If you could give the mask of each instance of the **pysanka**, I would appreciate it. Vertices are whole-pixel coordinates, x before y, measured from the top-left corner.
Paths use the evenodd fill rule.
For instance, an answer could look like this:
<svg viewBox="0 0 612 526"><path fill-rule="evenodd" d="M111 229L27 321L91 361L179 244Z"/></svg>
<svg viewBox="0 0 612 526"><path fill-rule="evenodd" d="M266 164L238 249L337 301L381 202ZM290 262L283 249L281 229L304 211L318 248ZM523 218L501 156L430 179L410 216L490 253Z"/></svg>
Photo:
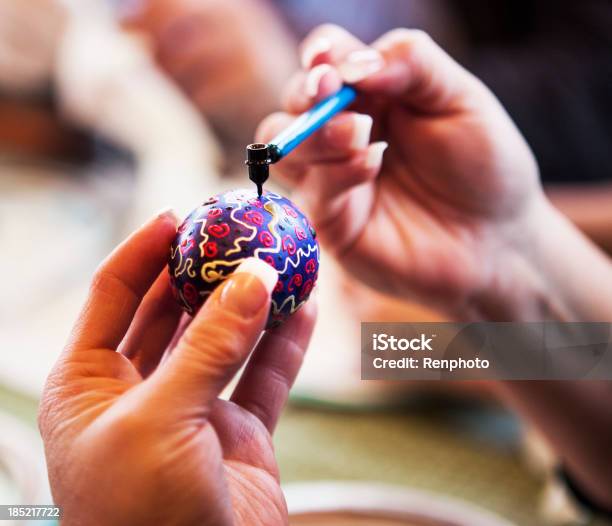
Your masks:
<svg viewBox="0 0 612 526"><path fill-rule="evenodd" d="M193 211L179 227L175 240L171 247L169 270L175 296L185 310L193 315L216 287L232 273L245 258L253 256L264 260L278 271L279 279L273 293L268 327L279 325L306 302L317 280L319 263L319 248L314 230L303 213L290 200L267 190L260 199L256 192L248 189L238 189L214 196Z"/></svg>

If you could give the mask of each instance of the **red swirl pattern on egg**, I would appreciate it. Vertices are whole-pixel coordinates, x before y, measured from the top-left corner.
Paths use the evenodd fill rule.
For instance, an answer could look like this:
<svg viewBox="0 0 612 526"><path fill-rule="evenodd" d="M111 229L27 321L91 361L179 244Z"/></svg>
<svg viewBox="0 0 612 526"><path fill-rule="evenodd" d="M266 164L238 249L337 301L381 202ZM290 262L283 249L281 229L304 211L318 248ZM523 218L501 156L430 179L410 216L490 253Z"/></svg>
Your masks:
<svg viewBox="0 0 612 526"><path fill-rule="evenodd" d="M169 268L174 295L184 309L192 315L196 312L215 288L233 272L245 258L255 256L273 266L279 272L279 280L273 292L268 327L276 326L284 321L306 302L317 279L319 264L319 248L314 230L302 212L290 200L267 190L260 199L254 190L240 189L213 196L191 213L179 227L170 251Z"/></svg>

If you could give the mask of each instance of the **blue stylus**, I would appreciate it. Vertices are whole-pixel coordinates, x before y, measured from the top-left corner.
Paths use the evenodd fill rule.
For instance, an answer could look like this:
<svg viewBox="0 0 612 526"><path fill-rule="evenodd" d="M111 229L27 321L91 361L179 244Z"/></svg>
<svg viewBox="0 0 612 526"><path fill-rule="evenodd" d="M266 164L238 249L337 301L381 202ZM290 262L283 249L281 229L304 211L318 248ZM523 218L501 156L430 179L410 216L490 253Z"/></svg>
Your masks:
<svg viewBox="0 0 612 526"><path fill-rule="evenodd" d="M269 165L277 162L288 154L319 129L332 118L351 104L357 96L356 90L350 86L344 86L336 93L323 100L301 115L288 127L266 144L259 143L247 145L247 159L246 163L249 169L249 177L257 186L259 195L261 196L263 185L269 175Z"/></svg>

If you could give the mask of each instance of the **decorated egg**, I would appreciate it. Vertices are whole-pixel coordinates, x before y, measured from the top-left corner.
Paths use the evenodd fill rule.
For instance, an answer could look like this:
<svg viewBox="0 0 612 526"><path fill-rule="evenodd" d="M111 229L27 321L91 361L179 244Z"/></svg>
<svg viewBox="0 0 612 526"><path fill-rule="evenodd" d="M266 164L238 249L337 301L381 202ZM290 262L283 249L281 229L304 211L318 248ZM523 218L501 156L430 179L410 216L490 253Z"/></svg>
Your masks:
<svg viewBox="0 0 612 526"><path fill-rule="evenodd" d="M240 189L220 194L209 199L191 213L180 226L170 251L169 268L174 295L186 312L194 314L218 285L226 279L247 257L258 257L277 270L279 278L272 295L271 308L267 328L279 325L306 302L317 280L319 261L319 248L314 230L302 212L289 200L275 193L267 191L260 198L254 190Z"/></svg>

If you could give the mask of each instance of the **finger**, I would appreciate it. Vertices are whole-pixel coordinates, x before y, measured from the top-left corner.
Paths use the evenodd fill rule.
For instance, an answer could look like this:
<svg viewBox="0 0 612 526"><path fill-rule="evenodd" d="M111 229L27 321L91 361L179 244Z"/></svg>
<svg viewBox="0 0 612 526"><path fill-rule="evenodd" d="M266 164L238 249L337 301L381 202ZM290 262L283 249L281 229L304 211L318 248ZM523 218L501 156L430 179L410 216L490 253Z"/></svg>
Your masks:
<svg viewBox="0 0 612 526"><path fill-rule="evenodd" d="M281 412L287 400L289 391L300 369L316 320L316 304L310 300L282 326L266 332L251 357L231 399L235 403L241 406L261 420L267 429L271 433L275 427Z"/></svg>
<svg viewBox="0 0 612 526"><path fill-rule="evenodd" d="M210 414L209 420L217 435L222 448L224 459L243 463L253 467L265 470L277 480L279 480L279 471L275 456L271 435L260 420L256 416L237 404L224 400L218 399L214 404Z"/></svg>
<svg viewBox="0 0 612 526"><path fill-rule="evenodd" d="M344 60L346 56L355 51L367 49L367 45L341 27L333 24L324 24L314 29L303 41L300 47L300 56L303 69L308 70L320 64L337 64Z"/></svg>
<svg viewBox="0 0 612 526"><path fill-rule="evenodd" d="M309 192L320 206L325 209L329 206L328 202L340 194L347 191L356 186L369 182L373 182L381 171L384 154L389 145L385 142L377 142L371 144L366 148L355 153L342 162L319 163L311 165L307 173L304 185L309 188ZM309 211L313 212L312 207L309 205Z"/></svg>
<svg viewBox="0 0 612 526"><path fill-rule="evenodd" d="M331 24L326 24L315 29L304 41L301 47L301 59L305 72L300 73L288 84L283 100L285 109L291 113L302 113L319 101L338 91L344 83L353 83L362 79L363 72L372 73L382 68L385 61L379 52L371 48L342 28Z"/></svg>
<svg viewBox="0 0 612 526"><path fill-rule="evenodd" d="M114 250L111 254L98 268L93 278L88 297L73 331L68 348L72 350L105 348L116 349L129 327L136 311L143 297L166 264L170 245L176 233L177 217L170 211L161 214L144 225Z"/></svg>
<svg viewBox="0 0 612 526"><path fill-rule="evenodd" d="M298 114L304 112L316 103L338 91L342 86L343 80L337 70L329 64L321 64L306 72L302 71L295 74L293 78L289 81L283 92L282 101L282 107L290 113Z"/></svg>
<svg viewBox="0 0 612 526"><path fill-rule="evenodd" d="M422 111L438 113L459 111L478 106L487 100L493 102L494 98L480 81L455 61L422 30L398 29L388 32L369 47L344 30L336 26L327 25L316 29L304 42L302 58L304 64L308 63L310 67L322 63L333 65L344 82L354 85L363 93L401 97L404 102Z"/></svg>
<svg viewBox="0 0 612 526"><path fill-rule="evenodd" d="M171 339L167 347L167 351L170 353L176 348L185 331L190 324L193 320L192 316L185 312L183 312L179 319L176 330Z"/></svg>
<svg viewBox="0 0 612 526"><path fill-rule="evenodd" d="M321 242L337 255L346 251L358 238L369 218L376 194L374 183L382 168L384 154L387 148L387 142L378 142L370 145L366 151L361 152L345 163L336 163L320 164L311 166L301 186L309 190L302 193L302 203L312 221Z"/></svg>
<svg viewBox="0 0 612 526"><path fill-rule="evenodd" d="M295 117L283 112L276 112L265 118L259 125L255 134L255 141L261 143L268 143L281 131L290 125L295 119ZM271 167L271 173L274 178L279 177L291 186L295 186L303 176L306 166L302 163L293 163L290 155Z"/></svg>
<svg viewBox="0 0 612 526"><path fill-rule="evenodd" d="M357 89L364 93L401 97L404 102L425 112L452 112L462 110L482 103L483 97L491 99L492 95L479 80L457 63L424 32L419 30L397 29L386 34L372 44L372 49L383 57L383 65L377 69L362 63L359 54L348 55L342 62L335 64L346 82L356 83ZM350 81L346 74L350 70Z"/></svg>
<svg viewBox="0 0 612 526"><path fill-rule="evenodd" d="M148 385L155 399L163 398L164 408L169 414L176 415L176 411L202 418L208 414L212 405L224 387L245 361L258 339L269 315L271 292L279 279L276 270L258 258L247 258L223 284L214 291L187 328L167 361L152 374Z"/></svg>
<svg viewBox="0 0 612 526"><path fill-rule="evenodd" d="M135 315L134 320L118 351L131 360L144 379L157 367L177 328L182 312L181 308L173 296L168 270L164 269L144 298Z"/></svg>

